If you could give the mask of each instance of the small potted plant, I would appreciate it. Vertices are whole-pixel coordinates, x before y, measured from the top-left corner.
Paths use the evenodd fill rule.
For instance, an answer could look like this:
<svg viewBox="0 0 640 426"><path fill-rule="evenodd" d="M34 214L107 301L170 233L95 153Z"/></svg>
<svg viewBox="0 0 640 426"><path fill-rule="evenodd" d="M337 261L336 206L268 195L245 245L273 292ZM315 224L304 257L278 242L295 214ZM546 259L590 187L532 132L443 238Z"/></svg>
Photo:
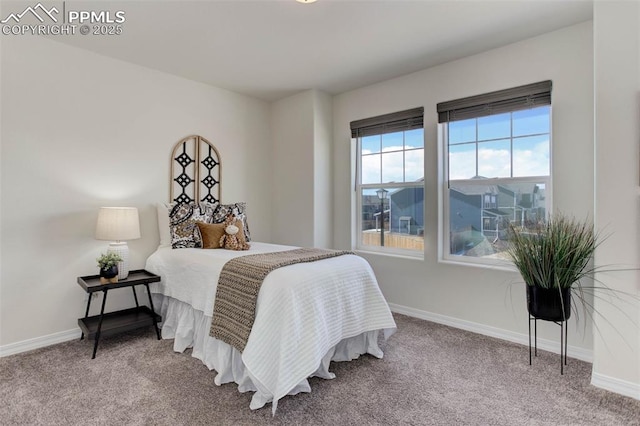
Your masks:
<svg viewBox="0 0 640 426"><path fill-rule="evenodd" d="M106 254L101 254L101 256L96 259L100 270L100 280L102 283L117 282L118 268L118 263L123 260L119 254L113 252L109 252Z"/></svg>

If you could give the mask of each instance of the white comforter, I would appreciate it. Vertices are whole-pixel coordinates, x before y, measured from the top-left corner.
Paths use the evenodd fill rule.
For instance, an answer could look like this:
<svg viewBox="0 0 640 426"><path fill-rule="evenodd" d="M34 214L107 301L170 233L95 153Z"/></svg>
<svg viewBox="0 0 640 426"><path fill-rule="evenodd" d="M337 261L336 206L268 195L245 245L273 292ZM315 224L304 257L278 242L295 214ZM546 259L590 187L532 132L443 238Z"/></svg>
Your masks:
<svg viewBox="0 0 640 426"><path fill-rule="evenodd" d="M315 262L296 264L275 270L265 278L258 297L255 323L242 356L242 361L261 396L251 404L251 408L258 408L266 403L265 395L272 399L274 413L279 399L289 393L317 370L324 356L341 341L375 330L385 330L385 338L395 331L396 325L369 264L363 258L353 255L346 255ZM147 260L146 269L161 276L163 281L152 286L152 290L188 304L208 317L212 316L217 283L222 266L232 258L243 255L292 249L296 247L253 242L250 251L186 249L173 250L169 247L161 247ZM380 357L382 354L376 344L364 351Z"/></svg>

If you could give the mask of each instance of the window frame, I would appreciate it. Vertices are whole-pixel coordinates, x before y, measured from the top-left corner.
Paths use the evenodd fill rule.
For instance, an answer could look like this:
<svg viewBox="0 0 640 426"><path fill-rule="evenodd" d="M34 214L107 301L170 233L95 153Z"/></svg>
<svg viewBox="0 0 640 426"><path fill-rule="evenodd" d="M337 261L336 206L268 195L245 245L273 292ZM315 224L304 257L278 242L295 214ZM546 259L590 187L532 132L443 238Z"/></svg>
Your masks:
<svg viewBox="0 0 640 426"><path fill-rule="evenodd" d="M352 245L356 251L371 252L378 254L423 259L426 247L421 251L385 246L375 246L363 244L362 239L363 215L363 190L414 188L421 188L423 192L422 209L423 219L426 213L426 207L424 171L426 166L426 148L423 118L418 120L420 125L416 125L415 119L408 122L407 128L398 128L394 122L393 131L383 130L378 133L369 133L359 136L353 128L364 122L374 122L379 128L383 128L384 117L396 117L405 113L403 111L369 119L359 120L351 123L352 131L352 144L355 140L356 169L354 190L355 198L355 222L355 228L352 238ZM362 137L366 136L381 135L388 133L404 132L421 128L423 144L422 148L406 149L403 141L403 160L406 159L406 152L422 149L423 171L422 180L403 182L362 183L362 161L363 157L362 150ZM424 113L423 107L412 110L407 110L406 113L413 111L419 111L422 117ZM406 179L406 164L403 164L403 180ZM426 226L422 236L426 237ZM384 153L381 148L380 154Z"/></svg>
<svg viewBox="0 0 640 426"><path fill-rule="evenodd" d="M451 253L451 203L450 188L452 183L482 186L496 186L502 184L520 184L529 183L534 184L545 183L545 220L553 209L553 116L549 93L548 103L533 105L528 108L515 108L510 111L530 109L548 105L549 109L549 176L505 177L481 179L449 179L449 144L448 125L451 120L443 120L443 113L439 110L442 104L438 104L438 111L440 119L438 125L438 201L439 205L438 224L438 262L469 266L484 267L497 269L514 270L513 265L506 259L457 255ZM461 100L461 104L468 99L486 99L491 97L492 93L487 94ZM499 114L507 111L503 110L490 114L485 113L475 117L467 116L466 119ZM493 93L516 91L526 86ZM482 194L480 201L484 204L486 194ZM551 82L544 82L551 91ZM444 104L453 104L460 101L452 101ZM513 162L513 151L511 153L511 162ZM511 124L513 127L513 117L511 117ZM513 142L513 133L510 138ZM543 83L535 83L539 86ZM479 220L484 221L483 216Z"/></svg>

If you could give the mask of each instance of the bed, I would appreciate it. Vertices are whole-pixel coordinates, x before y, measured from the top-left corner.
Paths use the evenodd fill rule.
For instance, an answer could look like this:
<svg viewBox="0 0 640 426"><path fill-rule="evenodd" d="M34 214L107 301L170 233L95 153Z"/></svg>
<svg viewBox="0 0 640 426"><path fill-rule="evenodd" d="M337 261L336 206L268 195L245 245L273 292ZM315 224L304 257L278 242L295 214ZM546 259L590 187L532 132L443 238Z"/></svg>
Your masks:
<svg viewBox="0 0 640 426"><path fill-rule="evenodd" d="M256 300L255 319L243 351L209 335L211 326L219 277L226 263L241 256L288 251L295 247L251 241L249 251L209 249L179 245L179 249L174 248L169 231L174 220L167 217L172 204L158 204L158 219L161 245L147 260L146 269L161 276L163 280L151 286L152 297L162 316L162 338L174 340L173 349L180 353L192 347L192 355L217 372L214 381L217 385L236 383L240 392L254 391L249 408L256 409L272 402L272 413L276 412L278 400L286 395L294 395L300 392L311 392L308 377L335 378L329 370L330 361L350 361L366 353L381 359L383 354L378 344L380 334L386 339L395 331L396 325L370 266L363 258L349 253L313 262L292 264L272 271L264 279ZM244 231L250 239L245 203L223 204L219 202L220 158L212 144L198 136L192 136L178 143L172 154L172 162L186 152L191 161L182 161L176 166L172 164L171 199L173 204L208 202L216 212L227 213L232 210L244 221ZM217 188L205 185L204 196L196 188L204 179L216 181ZM184 186L176 180L191 171L190 183ZM216 165L201 172L195 172L203 161ZM217 223L221 216L208 218ZM195 147L184 147L194 142ZM207 160L213 154L217 158Z"/></svg>

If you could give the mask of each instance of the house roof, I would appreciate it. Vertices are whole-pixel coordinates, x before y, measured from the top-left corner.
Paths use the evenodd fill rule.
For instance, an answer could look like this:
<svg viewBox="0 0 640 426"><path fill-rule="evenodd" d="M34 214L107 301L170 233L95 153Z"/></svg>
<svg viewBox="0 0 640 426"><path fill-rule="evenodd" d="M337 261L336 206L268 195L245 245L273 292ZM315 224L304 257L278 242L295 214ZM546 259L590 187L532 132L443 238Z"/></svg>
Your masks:
<svg viewBox="0 0 640 426"><path fill-rule="evenodd" d="M489 184L485 185L467 184L460 184L458 183L452 184L451 189L460 193L467 195L473 195L496 194L500 193L507 194L511 196L518 194L544 193L544 189L537 184L533 184L529 182L515 182L513 183L509 183L509 188L502 185L495 185Z"/></svg>
<svg viewBox="0 0 640 426"><path fill-rule="evenodd" d="M463 184L459 184L455 183L457 184L451 186L452 190L459 192L465 195L473 195L496 194L500 191L497 185L483 185Z"/></svg>

